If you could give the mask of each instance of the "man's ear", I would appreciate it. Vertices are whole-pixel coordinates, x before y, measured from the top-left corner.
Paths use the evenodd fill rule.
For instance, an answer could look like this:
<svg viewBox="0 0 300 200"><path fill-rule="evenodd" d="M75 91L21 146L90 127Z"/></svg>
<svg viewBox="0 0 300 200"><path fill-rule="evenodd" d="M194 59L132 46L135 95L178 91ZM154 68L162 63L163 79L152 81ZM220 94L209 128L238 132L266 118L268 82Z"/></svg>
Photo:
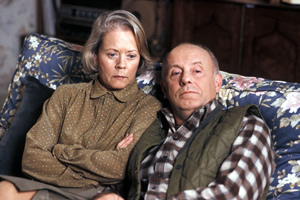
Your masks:
<svg viewBox="0 0 300 200"><path fill-rule="evenodd" d="M215 78L215 81L216 93L219 93L220 89L222 85L223 79L222 80L222 75L219 73L218 73Z"/></svg>
<svg viewBox="0 0 300 200"><path fill-rule="evenodd" d="M163 96L166 100L167 99L166 92L166 88L165 84L163 80L160 81L161 91L163 92Z"/></svg>

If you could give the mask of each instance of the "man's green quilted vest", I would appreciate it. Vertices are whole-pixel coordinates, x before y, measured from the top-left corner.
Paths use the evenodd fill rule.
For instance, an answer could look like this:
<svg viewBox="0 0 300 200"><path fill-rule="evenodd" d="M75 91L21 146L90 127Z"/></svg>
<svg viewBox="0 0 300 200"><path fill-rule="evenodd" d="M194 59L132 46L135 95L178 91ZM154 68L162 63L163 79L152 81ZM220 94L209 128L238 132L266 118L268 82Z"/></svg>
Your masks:
<svg viewBox="0 0 300 200"><path fill-rule="evenodd" d="M170 179L167 197L169 197L175 194L188 189L195 189L199 187L204 187L214 180L221 165L229 154L231 147L239 132L243 118L246 113L253 114L262 118L262 117L257 107L252 105L246 105L248 106L235 107L228 110L222 110L212 116L208 117L209 120L205 126L200 131L198 128L193 137L189 142L189 146L185 148L181 151L176 159ZM129 170L135 170L139 171L139 166L140 160L146 150L150 146L149 139L154 143L159 144L159 138L154 132L147 131L143 136L133 152L129 164ZM136 175L133 186L129 192L129 199L139 199L140 191L139 173L130 174L135 177ZM155 137L158 138L156 142L152 141Z"/></svg>
<svg viewBox="0 0 300 200"><path fill-rule="evenodd" d="M220 166L229 154L231 147L239 132L243 118L247 112L261 117L259 111L253 106L246 106L242 107L235 107L226 111L222 111L215 115L210 121L193 139L189 148L186 148L176 159L173 171L170 178L170 182L168 190L168 196L171 196L181 191L189 189L193 189L206 186L215 179Z"/></svg>

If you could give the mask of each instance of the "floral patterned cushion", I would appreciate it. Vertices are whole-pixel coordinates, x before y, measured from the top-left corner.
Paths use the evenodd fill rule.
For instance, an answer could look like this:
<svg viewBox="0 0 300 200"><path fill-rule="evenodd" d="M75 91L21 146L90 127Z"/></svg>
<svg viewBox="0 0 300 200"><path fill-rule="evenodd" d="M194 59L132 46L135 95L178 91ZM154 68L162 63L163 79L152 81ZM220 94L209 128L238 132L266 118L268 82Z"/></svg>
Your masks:
<svg viewBox="0 0 300 200"><path fill-rule="evenodd" d="M221 72L223 76L223 84L220 92L217 98L221 105L226 109L235 106L250 104L256 104L259 108L265 120L272 132L272 136L274 147L276 154L276 171L272 177L267 200L276 199L295 199L300 197L300 136L299 132L300 126L300 83L289 83L281 81L275 81L254 77L247 77L231 73ZM9 93L3 108L0 114L1 119L0 124L0 132L2 128L2 136L9 126L18 108L22 98L21 89L25 82L26 76L30 75L36 77L44 84L54 89L59 85L69 83L73 83L90 80L96 75L86 73L81 65L80 54L81 47L70 44L55 38L35 34L31 34L26 37L20 54L16 70L11 82L9 89ZM160 65L156 64L153 68L149 70L137 77L138 85L144 92L153 95L162 100L162 95L159 84L160 70Z"/></svg>
<svg viewBox="0 0 300 200"><path fill-rule="evenodd" d="M89 74L85 72L81 64L81 55L80 51L83 47L68 43L56 38L35 34L28 34L26 37L18 59L17 66L8 90L8 94L3 107L0 113L0 139L2 137L10 125L20 105L22 97L22 88L25 84L26 76L33 76L40 80L40 82L54 89L61 84L81 82L91 80L94 74Z"/></svg>
<svg viewBox="0 0 300 200"><path fill-rule="evenodd" d="M267 200L278 199L284 200L291 199L300 199L300 126L300 83L289 83L281 81L274 81L253 77L248 77L222 72L223 77L224 79L222 87L218 97L219 101L223 106L225 108L248 104L257 104L266 122L271 130L274 148L276 155L276 170L272 177Z"/></svg>

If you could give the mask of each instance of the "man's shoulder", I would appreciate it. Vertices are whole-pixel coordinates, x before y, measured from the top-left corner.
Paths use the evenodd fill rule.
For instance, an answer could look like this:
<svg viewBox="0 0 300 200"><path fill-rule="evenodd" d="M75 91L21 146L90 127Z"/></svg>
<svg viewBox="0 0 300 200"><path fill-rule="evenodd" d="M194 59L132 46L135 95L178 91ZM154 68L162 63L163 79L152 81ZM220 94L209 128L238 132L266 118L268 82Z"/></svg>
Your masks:
<svg viewBox="0 0 300 200"><path fill-rule="evenodd" d="M250 105L236 106L235 106L225 110L225 112L232 113L240 113L242 115L252 115L256 116L260 118L262 118L262 116L259 109L257 105L253 104L248 104Z"/></svg>
<svg viewBox="0 0 300 200"><path fill-rule="evenodd" d="M156 143L160 141L164 138L165 138L167 132L162 127L162 125L160 119L156 118L151 125L146 129L141 138L140 141L147 141L147 144L150 140L151 141L155 143Z"/></svg>

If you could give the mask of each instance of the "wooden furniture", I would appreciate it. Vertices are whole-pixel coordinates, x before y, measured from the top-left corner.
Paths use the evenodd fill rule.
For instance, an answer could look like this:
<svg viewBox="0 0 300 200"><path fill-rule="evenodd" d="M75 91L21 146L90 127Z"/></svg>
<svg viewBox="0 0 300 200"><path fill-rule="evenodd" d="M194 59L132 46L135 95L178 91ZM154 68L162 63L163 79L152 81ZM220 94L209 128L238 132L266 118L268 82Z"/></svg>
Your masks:
<svg viewBox="0 0 300 200"><path fill-rule="evenodd" d="M246 75L263 77L275 80L283 80L291 82L300 82L300 7L281 3L280 1L250 1L229 1L225 0L221 1L213 0L174 0L172 4L172 24L170 34L171 41L170 48L181 42L194 42L203 44L209 47L216 55L220 63L221 70Z"/></svg>
<svg viewBox="0 0 300 200"><path fill-rule="evenodd" d="M94 20L102 13L108 10L120 9L121 7L122 0L116 0L109 2L110 1L88 0L90 1L82 0L61 0L61 5L58 12L58 20L56 37L71 42L79 44L84 44L88 38L90 34Z"/></svg>

